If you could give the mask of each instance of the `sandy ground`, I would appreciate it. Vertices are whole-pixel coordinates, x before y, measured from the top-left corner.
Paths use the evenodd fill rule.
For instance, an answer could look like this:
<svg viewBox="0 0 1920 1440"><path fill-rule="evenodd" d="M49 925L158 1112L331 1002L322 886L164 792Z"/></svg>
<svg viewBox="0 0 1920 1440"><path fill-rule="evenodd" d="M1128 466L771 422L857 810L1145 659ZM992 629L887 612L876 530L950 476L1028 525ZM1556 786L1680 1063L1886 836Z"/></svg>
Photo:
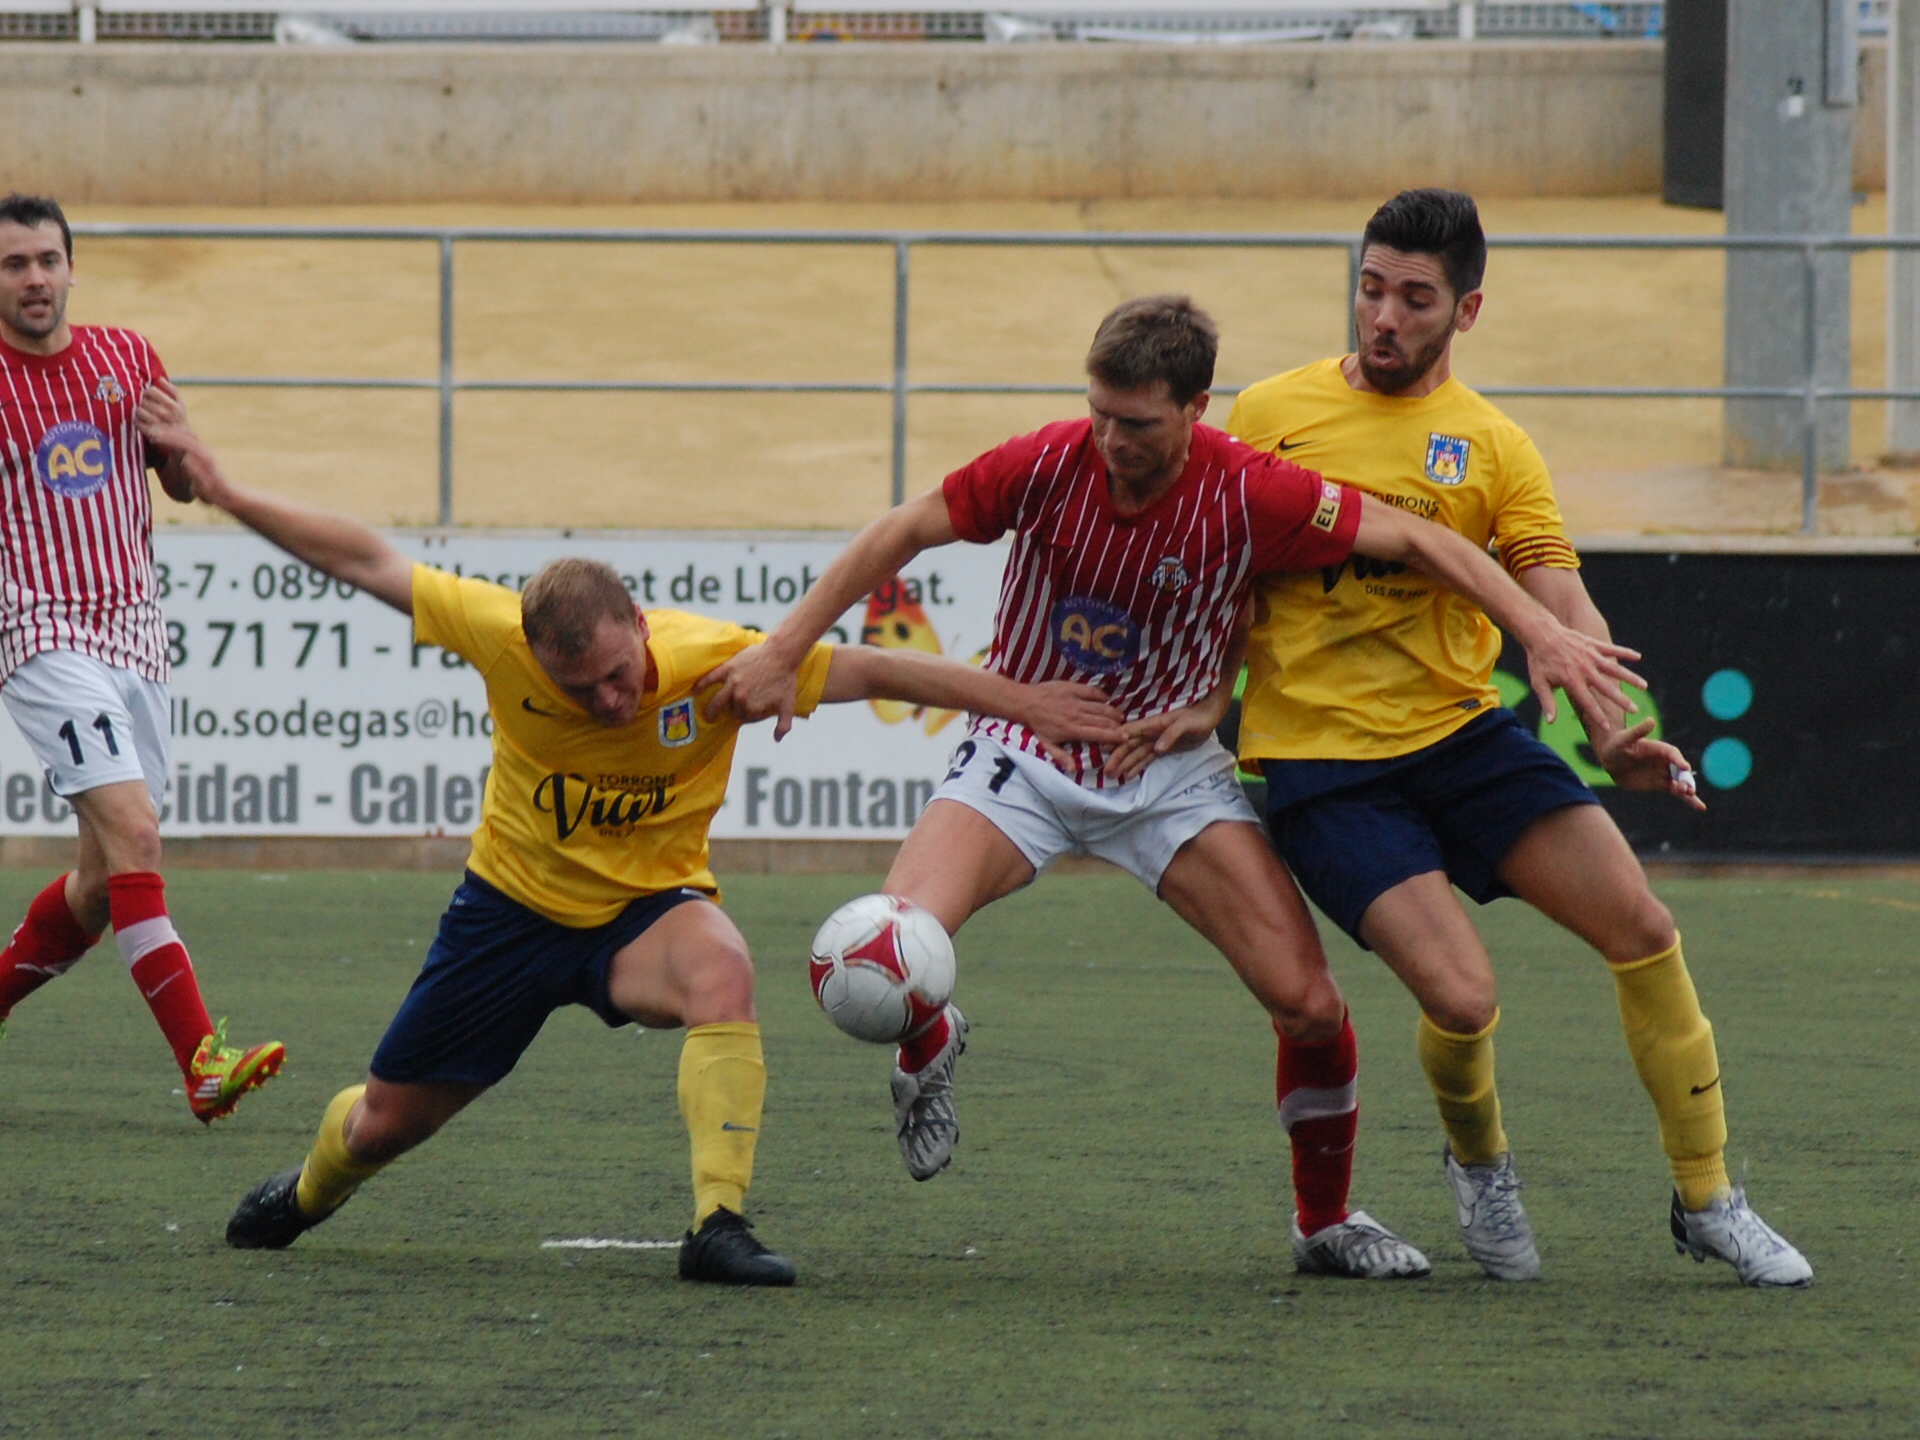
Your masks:
<svg viewBox="0 0 1920 1440"><path fill-rule="evenodd" d="M469 379L887 380L891 371L891 253L879 247L464 245L457 254L456 373ZM888 501L890 401L884 396L627 396L470 394L456 402L456 520L469 525L845 528L868 519ZM1172 288L1192 292L1223 324L1220 382L1244 383L1345 347L1345 255L1335 252L918 249L914 251L911 372L916 381L1073 383L1097 318L1122 297ZM436 253L433 245L349 242L88 241L82 240L72 318L142 328L177 374L432 377L437 371ZM1469 384L1714 384L1721 378L1723 261L1718 253L1495 252L1481 324L1456 344L1456 370ZM1793 530L1799 518L1798 478L1720 471L1719 406L1697 401L1509 401L1553 465L1574 532ZM1363 203L1136 202L1087 204L735 205L543 208L455 206L253 210L86 208L75 219L273 223L465 223L546 226L1358 231L1371 206ZM430 523L436 508L436 399L431 393L198 391L189 397L199 422L242 477L387 523ZM998 439L1077 410L1071 397L915 397L911 404L908 491L916 494ZM1854 406L1854 472L1823 485L1824 529L1843 534L1909 533L1920 526L1920 473L1883 469L1884 406ZM1490 202L1483 209L1491 233L1715 233L1722 217L1635 199ZM1884 377L1885 259L1854 262L1855 379L1873 385ZM1856 211L1857 231L1885 230L1883 199Z"/></svg>

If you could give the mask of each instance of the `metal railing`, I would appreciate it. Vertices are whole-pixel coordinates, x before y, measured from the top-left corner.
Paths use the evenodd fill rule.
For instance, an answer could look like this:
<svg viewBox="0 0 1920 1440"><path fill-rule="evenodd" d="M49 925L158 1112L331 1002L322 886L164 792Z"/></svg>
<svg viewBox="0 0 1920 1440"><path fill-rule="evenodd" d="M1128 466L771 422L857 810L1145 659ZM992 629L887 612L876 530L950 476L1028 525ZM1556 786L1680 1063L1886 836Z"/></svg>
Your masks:
<svg viewBox="0 0 1920 1440"><path fill-rule="evenodd" d="M910 255L915 247L1336 250L1348 256L1348 297L1357 286L1361 259L1360 237L1341 233L871 231L867 230L550 229L493 227L74 224L74 234L94 238L423 242L438 246L438 375L429 379L210 375L173 377L183 387L434 391L438 397L438 524L454 525L454 399L459 393L612 393L885 395L891 397L891 498L896 505L905 498L908 405L912 395L1082 395L1085 382L1050 384L919 382L910 378ZM460 243L835 246L885 246L893 256L892 362L890 379L869 381L641 380L547 380L465 379L455 373L455 253ZM1817 257L1824 252L1920 251L1920 235L1860 236L1509 235L1487 237L1490 248L1526 250L1735 250L1797 253L1801 259L1803 376L1797 384L1771 386L1654 386L1487 385L1474 388L1490 398L1772 400L1801 402L1802 533L1815 533L1818 515L1818 420L1822 401L1920 401L1920 390L1821 385L1816 374L1820 328L1815 282ZM1215 394L1236 395L1238 386L1215 385Z"/></svg>

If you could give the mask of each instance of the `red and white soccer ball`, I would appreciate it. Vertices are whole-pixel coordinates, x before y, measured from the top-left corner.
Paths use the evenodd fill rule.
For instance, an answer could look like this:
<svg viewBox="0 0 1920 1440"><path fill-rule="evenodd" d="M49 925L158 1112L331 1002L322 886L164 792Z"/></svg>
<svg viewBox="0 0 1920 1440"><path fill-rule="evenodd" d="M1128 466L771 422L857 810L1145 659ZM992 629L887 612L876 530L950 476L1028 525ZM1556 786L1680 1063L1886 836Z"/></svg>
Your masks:
<svg viewBox="0 0 1920 1440"><path fill-rule="evenodd" d="M897 1043L936 1017L950 999L957 971L951 940L933 914L896 896L873 894L850 901L827 918L812 941L810 967L812 989L822 1009L840 1029L858 1039L875 1043Z"/></svg>

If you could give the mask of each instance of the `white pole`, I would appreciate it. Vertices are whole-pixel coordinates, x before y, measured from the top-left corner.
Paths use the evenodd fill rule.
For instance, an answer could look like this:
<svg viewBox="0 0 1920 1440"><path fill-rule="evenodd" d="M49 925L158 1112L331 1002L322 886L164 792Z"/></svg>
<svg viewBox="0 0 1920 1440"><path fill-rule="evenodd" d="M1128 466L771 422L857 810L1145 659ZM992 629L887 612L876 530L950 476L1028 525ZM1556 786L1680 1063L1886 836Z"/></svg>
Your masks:
<svg viewBox="0 0 1920 1440"><path fill-rule="evenodd" d="M1920 129L1920 0L1896 0L1890 8L1888 55L1889 94L1887 152L1888 226L1892 234L1920 234ZM1895 251L1889 253L1888 382L1890 388L1920 388L1920 253ZM1910 456L1920 454L1920 401L1888 403L1888 447L1893 453Z"/></svg>
<svg viewBox="0 0 1920 1440"><path fill-rule="evenodd" d="M77 43L90 45L97 42L97 7L90 3L83 3L77 7Z"/></svg>
<svg viewBox="0 0 1920 1440"><path fill-rule="evenodd" d="M766 10L766 37L768 44L776 46L783 45L787 38L787 6L776 1L769 3Z"/></svg>
<svg viewBox="0 0 1920 1440"><path fill-rule="evenodd" d="M1457 22L1457 35L1460 40L1469 41L1477 39L1477 5L1473 3L1461 3L1456 6Z"/></svg>

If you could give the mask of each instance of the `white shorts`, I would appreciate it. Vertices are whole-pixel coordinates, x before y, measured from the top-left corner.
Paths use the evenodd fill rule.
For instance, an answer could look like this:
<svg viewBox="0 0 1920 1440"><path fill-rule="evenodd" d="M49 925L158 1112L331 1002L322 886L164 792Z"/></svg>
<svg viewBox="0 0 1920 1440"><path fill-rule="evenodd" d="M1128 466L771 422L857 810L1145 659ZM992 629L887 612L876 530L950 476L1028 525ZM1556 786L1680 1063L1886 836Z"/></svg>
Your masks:
<svg viewBox="0 0 1920 1440"><path fill-rule="evenodd" d="M158 812L164 803L170 756L170 699L166 685L74 651L43 651L16 668L0 690L0 696L27 741L56 795L69 797L113 783L144 780Z"/></svg>
<svg viewBox="0 0 1920 1440"><path fill-rule="evenodd" d="M1260 823L1238 782L1234 758L1217 740L1152 761L1142 774L1126 784L1101 790L1083 787L1042 758L1010 749L990 737L970 736L955 749L947 776L931 798L958 801L985 816L1013 842L1038 873L1063 854L1089 854L1119 865L1156 893L1163 873L1181 847L1212 824L1220 821Z"/></svg>

